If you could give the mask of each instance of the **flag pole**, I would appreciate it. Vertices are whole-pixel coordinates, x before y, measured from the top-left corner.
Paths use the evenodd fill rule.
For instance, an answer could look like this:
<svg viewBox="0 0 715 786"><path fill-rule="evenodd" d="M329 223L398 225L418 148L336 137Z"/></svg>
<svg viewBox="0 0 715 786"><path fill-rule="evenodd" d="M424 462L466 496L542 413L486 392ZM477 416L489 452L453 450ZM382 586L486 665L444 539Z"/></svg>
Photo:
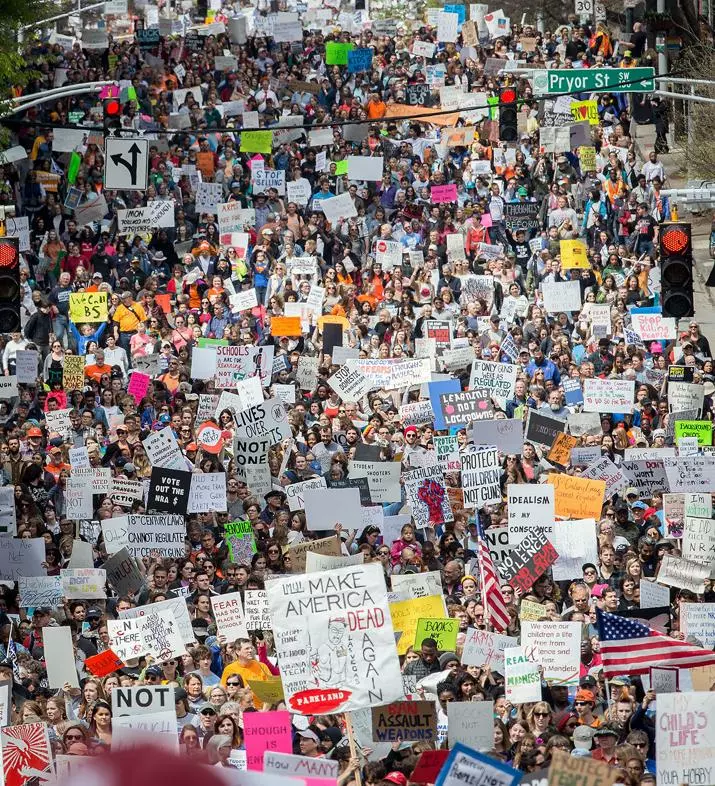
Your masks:
<svg viewBox="0 0 715 786"><path fill-rule="evenodd" d="M350 749L350 756L358 761L358 766L355 772L355 780L358 786L362 786L361 765L353 729L351 716L350 712L344 712L346 730Z"/></svg>
<svg viewBox="0 0 715 786"><path fill-rule="evenodd" d="M481 549L477 549L477 557L479 565L479 572L481 588L482 605L484 606L484 618L485 626L489 626L491 617L489 609L489 605L487 595L485 588L485 581L483 563L481 556ZM477 532L477 536L480 541L484 542L484 534L481 526L478 522ZM478 521L478 512L474 515L476 515Z"/></svg>

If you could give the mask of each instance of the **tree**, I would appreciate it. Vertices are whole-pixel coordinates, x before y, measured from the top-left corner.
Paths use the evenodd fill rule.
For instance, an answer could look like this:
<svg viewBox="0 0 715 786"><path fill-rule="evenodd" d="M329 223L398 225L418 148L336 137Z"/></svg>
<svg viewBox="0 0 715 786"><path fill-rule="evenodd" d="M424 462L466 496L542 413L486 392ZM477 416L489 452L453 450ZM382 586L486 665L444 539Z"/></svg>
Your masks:
<svg viewBox="0 0 715 786"><path fill-rule="evenodd" d="M0 0L0 100L7 100L12 94L12 86L24 84L31 75L19 44L19 29L26 25L35 23L59 13L62 9L51 0L35 0L31 3L24 0ZM26 39L32 36L27 34Z"/></svg>
<svg viewBox="0 0 715 786"><path fill-rule="evenodd" d="M715 137L712 132L715 127L715 104L702 103L691 101L683 102L686 106L681 109L676 99L676 127L686 125L688 131L681 163L682 168L690 174L690 179L709 181L715 180ZM687 78L715 81L715 51L710 44L697 44L684 50L678 60L673 65L673 70ZM715 85L695 85L697 95L715 99ZM689 92L688 86L679 86L685 92Z"/></svg>

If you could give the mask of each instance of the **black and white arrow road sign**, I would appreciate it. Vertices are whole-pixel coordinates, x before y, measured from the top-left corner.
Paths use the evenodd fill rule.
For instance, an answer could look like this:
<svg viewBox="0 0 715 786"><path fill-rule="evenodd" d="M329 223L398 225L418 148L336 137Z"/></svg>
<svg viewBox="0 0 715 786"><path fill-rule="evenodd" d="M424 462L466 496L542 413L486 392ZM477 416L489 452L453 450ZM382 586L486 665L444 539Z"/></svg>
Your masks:
<svg viewBox="0 0 715 786"><path fill-rule="evenodd" d="M128 190L146 190L148 181L149 140L141 138L127 138L105 137L105 165L104 180L105 189Z"/></svg>

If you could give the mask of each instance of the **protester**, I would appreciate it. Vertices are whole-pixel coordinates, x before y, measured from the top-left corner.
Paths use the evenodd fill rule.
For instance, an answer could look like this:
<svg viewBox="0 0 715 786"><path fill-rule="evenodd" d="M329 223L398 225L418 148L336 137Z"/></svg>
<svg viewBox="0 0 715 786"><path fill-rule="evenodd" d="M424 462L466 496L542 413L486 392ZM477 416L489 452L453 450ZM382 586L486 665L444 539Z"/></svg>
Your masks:
<svg viewBox="0 0 715 786"><path fill-rule="evenodd" d="M156 733L183 757L224 770L273 768L272 776L318 773L340 783L434 783L437 774L420 754L460 742L524 776L590 758L605 782L649 784L657 767L673 782L709 783L692 775L707 756L694 737L663 745L659 715L712 718L712 508L713 360L696 316L681 322L662 314L660 241L676 214L667 196L668 105L656 102L656 150L637 151L629 91L568 87L606 67L650 67L657 59L639 22L620 55L613 31L575 19L547 33L488 13L465 19L463 6L429 10L420 22L370 18L365 10L226 3L182 13L114 1L85 23L80 41L59 32L28 47L29 95L57 86L108 80L100 95L80 92L32 107L13 124L2 200L19 236L24 314L2 340L3 535L0 545L0 682L10 685L2 742L6 784L21 786L55 761L59 772L73 772L69 758L128 749ZM567 87L546 95L541 76L553 73ZM32 761L14 757L33 733ZM103 101L119 100L118 130Z"/></svg>

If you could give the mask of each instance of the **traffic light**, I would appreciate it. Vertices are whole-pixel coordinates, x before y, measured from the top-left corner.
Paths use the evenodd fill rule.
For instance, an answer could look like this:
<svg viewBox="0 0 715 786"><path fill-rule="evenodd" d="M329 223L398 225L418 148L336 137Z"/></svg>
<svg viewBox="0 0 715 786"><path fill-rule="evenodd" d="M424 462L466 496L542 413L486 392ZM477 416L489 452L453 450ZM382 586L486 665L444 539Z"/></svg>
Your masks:
<svg viewBox="0 0 715 786"><path fill-rule="evenodd" d="M673 317L677 319L694 316L692 233L690 223L666 223L660 226L659 244L661 267L661 288L662 312L664 317Z"/></svg>
<svg viewBox="0 0 715 786"><path fill-rule="evenodd" d="M21 331L20 308L20 263L19 238L3 237L0 240L0 333L4 334Z"/></svg>
<svg viewBox="0 0 715 786"><path fill-rule="evenodd" d="M505 142L512 142L517 141L518 137L517 116L517 97L516 90L510 86L501 90L500 94L499 123L499 140Z"/></svg>
<svg viewBox="0 0 715 786"><path fill-rule="evenodd" d="M103 127L105 136L113 136L115 132L121 128L121 104L119 98L108 98L103 100Z"/></svg>

